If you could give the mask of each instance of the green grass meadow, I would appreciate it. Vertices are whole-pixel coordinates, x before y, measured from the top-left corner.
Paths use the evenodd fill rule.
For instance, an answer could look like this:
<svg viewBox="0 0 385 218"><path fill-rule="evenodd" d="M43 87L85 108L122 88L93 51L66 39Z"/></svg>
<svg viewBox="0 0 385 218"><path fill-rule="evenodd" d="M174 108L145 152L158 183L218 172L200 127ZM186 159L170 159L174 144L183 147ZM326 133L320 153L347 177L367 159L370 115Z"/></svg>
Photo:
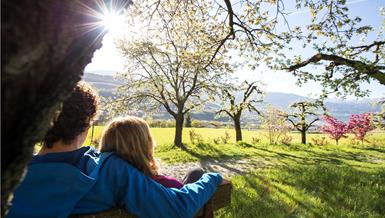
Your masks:
<svg viewBox="0 0 385 218"><path fill-rule="evenodd" d="M341 139L338 147L333 140L328 139L328 144L324 146L306 145L300 145L300 133L289 133L293 138L291 145L269 145L263 131L251 131L243 130L244 143L234 143L235 135L233 129L220 129L194 128L195 132L202 136L203 141L192 144L189 139L189 128L185 128L183 137L186 149L179 149L172 145L174 133L174 128L153 128L152 131L157 144L155 156L168 164L174 164L210 160L218 160L225 169L238 173L230 178L233 184L232 203L229 207L216 211L216 217L338 217L385 217L385 132L371 132L363 144L354 142L352 134L346 139ZM251 166L245 170L241 170L231 165L231 160L240 160L247 160ZM213 139L223 136L227 130L231 137L228 144L213 143ZM97 126L94 130L94 139L100 137L103 127ZM312 142L310 138L324 136L321 134L308 134L308 142ZM260 143L252 144L252 137L261 139ZM90 132L86 144L90 144Z"/></svg>
<svg viewBox="0 0 385 218"><path fill-rule="evenodd" d="M203 128L183 128L183 141L186 145L190 143L189 136L189 131L194 130L198 134L202 136L206 142L210 142L214 139L225 135L225 132L228 132L231 137L230 142L235 142L235 133L233 129L225 129ZM156 141L157 145L164 146L162 145L172 144L175 132L175 128L151 128L152 133ZM243 141L247 143L251 143L253 137L261 139L261 143L266 144L268 143L265 132L261 130L254 131L242 130ZM385 132L374 131L368 134L367 139L372 143L374 140L376 144L385 142ZM98 139L102 133L103 129L103 126L95 126L93 136L94 139ZM296 132L288 134L293 137L293 144L300 144L300 134ZM353 138L350 134L348 138L342 138L339 143L341 145L350 145ZM323 134L307 134L307 141L311 143L311 139L315 137L326 136ZM84 144L89 145L91 137L92 132L90 127L87 138ZM332 140L328 139L329 144L333 145L336 143Z"/></svg>

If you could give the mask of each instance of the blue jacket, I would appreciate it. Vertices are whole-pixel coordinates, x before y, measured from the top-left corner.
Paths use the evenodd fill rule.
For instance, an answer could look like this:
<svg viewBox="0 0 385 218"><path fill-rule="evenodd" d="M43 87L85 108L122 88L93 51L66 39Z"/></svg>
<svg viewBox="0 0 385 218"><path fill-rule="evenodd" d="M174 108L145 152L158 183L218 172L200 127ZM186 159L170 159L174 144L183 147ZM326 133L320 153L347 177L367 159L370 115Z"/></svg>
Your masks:
<svg viewBox="0 0 385 218"><path fill-rule="evenodd" d="M124 207L131 213L139 217L192 217L207 202L223 179L219 174L213 173L204 174L196 183L186 185L181 189L166 188L146 176L122 159L111 153L97 153L92 147L83 147L75 151L34 156L28 167L28 171L26 176L15 192L11 207L7 217L11 218L16 217L66 217L72 214L82 214L102 211L119 206Z"/></svg>

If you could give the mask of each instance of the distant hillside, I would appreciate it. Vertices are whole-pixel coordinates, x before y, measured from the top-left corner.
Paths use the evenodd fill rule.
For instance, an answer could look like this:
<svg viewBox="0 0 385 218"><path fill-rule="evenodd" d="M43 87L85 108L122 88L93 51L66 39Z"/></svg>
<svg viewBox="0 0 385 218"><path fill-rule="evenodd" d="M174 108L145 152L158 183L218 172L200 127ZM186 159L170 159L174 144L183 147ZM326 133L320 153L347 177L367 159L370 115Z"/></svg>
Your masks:
<svg viewBox="0 0 385 218"><path fill-rule="evenodd" d="M338 118L346 121L351 114L354 114L368 112L376 112L380 111L380 106L374 106L368 102L375 101L372 99L366 99L355 102L351 101L337 100L333 99L330 101L326 101L325 105L331 111L329 112ZM100 95L104 97L111 97L118 86L122 83L114 79L113 75L102 75L94 73L88 73L86 71L82 79L89 83L98 90ZM263 107L269 104L282 109L286 109L293 102L301 100L311 100L311 98L289 93L272 92L268 92L265 97ZM219 103L211 102L205 104L205 111L192 113L192 119L207 120L213 120L215 116L214 111L219 107ZM255 114L245 113L244 118L245 122L254 122L257 118ZM170 116L165 112L159 114L154 118L165 119L170 119ZM227 121L228 119L222 117L221 121Z"/></svg>
<svg viewBox="0 0 385 218"><path fill-rule="evenodd" d="M90 84L95 88L98 90L99 94L103 97L109 97L113 96L113 94L118 86L122 84L122 83L114 79L115 78L111 75L103 75L92 73L88 73L86 72L83 76L83 80Z"/></svg>
<svg viewBox="0 0 385 218"><path fill-rule="evenodd" d="M367 112L377 112L381 110L380 106L371 104L376 100L368 99L364 99L366 100L361 100L356 102L352 101L347 101L341 100L337 101L335 100L331 101L327 100L325 103L326 108L330 111L330 113L337 117L338 119L347 120L351 114L357 114ZM298 95L286 93L272 92L268 92L265 98L265 102L266 102L280 108L285 109L292 103L296 101L313 100L310 98Z"/></svg>
<svg viewBox="0 0 385 218"><path fill-rule="evenodd" d="M298 101L310 100L310 98L305 97L298 95L289 93L271 92L267 92L265 98L264 97L265 102L266 102L275 106L275 107L279 107L282 109L288 108L286 107L293 102Z"/></svg>

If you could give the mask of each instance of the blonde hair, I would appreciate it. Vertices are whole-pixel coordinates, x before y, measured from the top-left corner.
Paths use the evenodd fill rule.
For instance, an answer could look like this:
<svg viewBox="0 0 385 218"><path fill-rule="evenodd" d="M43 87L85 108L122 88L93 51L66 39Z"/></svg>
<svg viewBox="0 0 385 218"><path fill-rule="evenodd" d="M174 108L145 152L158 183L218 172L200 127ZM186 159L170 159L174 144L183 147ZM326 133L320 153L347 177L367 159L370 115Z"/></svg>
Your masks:
<svg viewBox="0 0 385 218"><path fill-rule="evenodd" d="M99 146L101 152L114 152L121 157L129 162L139 170L141 171L146 175L150 176L159 174L157 173L158 168L153 155L154 151L155 141L154 141L148 125L145 120L134 116L126 116L128 117L113 118L105 128L102 135Z"/></svg>

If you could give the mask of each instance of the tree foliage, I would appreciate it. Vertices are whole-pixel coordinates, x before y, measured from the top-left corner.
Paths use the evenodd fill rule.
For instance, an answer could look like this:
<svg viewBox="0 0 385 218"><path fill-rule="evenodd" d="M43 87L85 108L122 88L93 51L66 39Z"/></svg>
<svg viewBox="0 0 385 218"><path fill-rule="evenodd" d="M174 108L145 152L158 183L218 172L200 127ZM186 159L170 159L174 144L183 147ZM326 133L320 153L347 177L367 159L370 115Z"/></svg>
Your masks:
<svg viewBox="0 0 385 218"><path fill-rule="evenodd" d="M340 121L333 117L329 115L324 115L323 118L325 125L321 127L321 131L329 135L329 137L335 140L337 145L338 145L338 141L343 137L346 137L346 135L349 131L349 126L345 123L342 121Z"/></svg>
<svg viewBox="0 0 385 218"><path fill-rule="evenodd" d="M354 133L355 136L357 140L359 140L363 143L365 137L368 132L374 129L374 126L372 120L372 114L370 113L364 113L362 114L354 114L349 117L348 126L349 130Z"/></svg>
<svg viewBox="0 0 385 218"><path fill-rule="evenodd" d="M341 95L353 94L357 96L364 96L368 94L369 90L364 90L359 86L364 82L376 81L385 85L385 43L384 39L385 21L377 30L371 26L363 24L361 17L352 17L349 13L348 1L344 0L295 0L297 10L309 10L311 15L309 25L292 27L287 18L289 14L285 6L286 1L277 0L271 1L252 1L246 0L236 1L224 0L224 4L216 2L227 14L226 19L229 28L226 40L234 38L237 44L236 48L250 60L256 60L255 64L259 64L258 60L264 60L268 65L278 69L288 70L298 77L298 83L302 84L308 81L317 81L323 86L323 98L332 92ZM291 57L287 55L288 51L293 49L293 45L301 43L305 47L311 47L315 54L310 57L297 56ZM309 65L317 66L321 65L325 68L312 69ZM376 30L377 37L366 37ZM385 11L382 7L381 13L384 17Z"/></svg>
<svg viewBox="0 0 385 218"><path fill-rule="evenodd" d="M335 92L339 95L355 94L357 96L363 96L368 94L368 90L362 90L359 84L375 80L383 84L385 83L384 68L384 39L385 22L378 31L376 38L364 38L374 32L375 28L363 24L361 17L352 17L349 13L348 0L294 0L290 2L279 0L247 0L233 1L229 0L213 1L150 0L140 6L141 10L146 12L143 20L149 24L153 23L154 17L168 15L168 22L180 22L180 17L176 16L175 7L185 8L193 5L198 10L210 8L204 12L208 14L205 21L209 29L215 26L212 36L216 40L209 41L210 53L209 65L224 50L233 50L244 57L252 69L264 62L275 69L288 70L298 77L298 83L301 84L311 80L319 82L324 88L323 97L330 93ZM294 3L295 7L294 12L310 11L309 24L305 26L294 26L289 21L288 17L293 9L289 5ZM311 47L315 54L310 57L294 56L287 55L289 50L298 49L298 43L306 47ZM311 70L305 66L311 65L317 66L323 65L325 69ZM362 39L362 43L358 45L358 39ZM214 21L216 25L209 23ZM384 14L385 10L380 11Z"/></svg>
<svg viewBox="0 0 385 218"><path fill-rule="evenodd" d="M369 34L374 34L374 28L370 26L361 24L362 19L359 17L353 17L349 16L349 9L346 1L331 1L297 1L300 7L306 6L310 9L312 16L312 23L307 26L307 42L303 46L312 45L314 53L311 57L304 57L300 55L285 60L281 66L281 68L289 71L296 75L300 84L310 80L318 82L323 86L323 93L324 97L331 93L337 93L337 95L342 95L353 94L359 97L367 95L369 91L361 89L360 85L364 82L369 82L376 81L385 86L385 42L384 38L385 22L383 22L382 27L378 28L377 37L368 37ZM318 66L317 70L314 70L314 66ZM382 8L382 16L384 16L384 12Z"/></svg>
<svg viewBox="0 0 385 218"><path fill-rule="evenodd" d="M238 1L224 0L223 2L215 1L219 11L223 10L226 15L222 22L227 22L228 32L219 45L226 45L225 41L233 40L233 48L239 49L240 53L245 55L250 65L254 67L263 60L270 66L276 69L288 70L298 77L298 83L302 84L310 80L318 82L323 86L323 98L332 92L341 95L353 94L357 96L363 96L368 94L369 90L364 90L359 86L364 82L376 81L385 85L385 43L384 39L385 21L379 29L362 23L362 17L354 17L349 14L348 0L295 0L296 11L310 11L310 23L305 26L292 26L287 18L290 8L285 6L288 2L283 0L263 1L242 0ZM310 57L295 56L293 57L287 56L288 51L293 50L293 46L300 43L305 47L311 47L315 54ZM317 66L322 64L324 68L315 71L305 67L309 65ZM383 7L380 12L383 17L385 13ZM374 34L376 30L377 37L367 37ZM251 64L251 60L256 61Z"/></svg>

